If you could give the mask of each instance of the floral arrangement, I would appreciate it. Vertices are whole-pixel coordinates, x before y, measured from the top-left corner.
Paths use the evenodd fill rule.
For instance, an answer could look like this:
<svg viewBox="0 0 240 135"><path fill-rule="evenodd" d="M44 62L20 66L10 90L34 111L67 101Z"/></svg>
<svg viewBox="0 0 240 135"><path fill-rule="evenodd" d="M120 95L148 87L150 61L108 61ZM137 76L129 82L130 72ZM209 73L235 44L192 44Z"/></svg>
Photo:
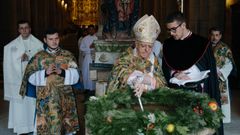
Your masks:
<svg viewBox="0 0 240 135"><path fill-rule="evenodd" d="M175 135L182 135L193 134L201 131L205 129L209 129L214 130L220 127L220 120L222 119L223 115L215 100L211 99L205 94L189 91L179 90L166 88L162 88L146 93L142 95L141 100L145 111L141 111L137 97L133 96L131 88L127 90L120 90L113 92L101 97L91 97L87 104L87 111L86 115L87 127L90 131L92 135L164 135L168 134Z"/></svg>

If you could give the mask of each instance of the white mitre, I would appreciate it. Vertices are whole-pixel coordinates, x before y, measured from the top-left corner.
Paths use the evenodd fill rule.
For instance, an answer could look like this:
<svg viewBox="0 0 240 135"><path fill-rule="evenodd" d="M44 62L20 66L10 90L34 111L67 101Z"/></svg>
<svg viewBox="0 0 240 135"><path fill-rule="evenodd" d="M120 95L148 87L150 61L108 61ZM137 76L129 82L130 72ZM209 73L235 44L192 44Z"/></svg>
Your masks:
<svg viewBox="0 0 240 135"><path fill-rule="evenodd" d="M154 43L158 36L161 31L160 26L154 16L148 16L147 14L145 15L138 20L134 26L133 29L135 36L136 40L139 41L152 44Z"/></svg>

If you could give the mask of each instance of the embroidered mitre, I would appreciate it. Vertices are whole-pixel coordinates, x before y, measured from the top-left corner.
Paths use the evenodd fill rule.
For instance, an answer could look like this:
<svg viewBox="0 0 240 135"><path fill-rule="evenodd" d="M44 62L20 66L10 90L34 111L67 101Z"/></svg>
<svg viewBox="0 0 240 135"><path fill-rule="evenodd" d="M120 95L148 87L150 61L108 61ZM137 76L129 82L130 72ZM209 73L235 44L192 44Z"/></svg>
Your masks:
<svg viewBox="0 0 240 135"><path fill-rule="evenodd" d="M139 41L153 44L157 38L160 32L161 31L160 26L154 16L148 16L147 14L145 15L138 20L134 26L133 29L135 36L136 40Z"/></svg>

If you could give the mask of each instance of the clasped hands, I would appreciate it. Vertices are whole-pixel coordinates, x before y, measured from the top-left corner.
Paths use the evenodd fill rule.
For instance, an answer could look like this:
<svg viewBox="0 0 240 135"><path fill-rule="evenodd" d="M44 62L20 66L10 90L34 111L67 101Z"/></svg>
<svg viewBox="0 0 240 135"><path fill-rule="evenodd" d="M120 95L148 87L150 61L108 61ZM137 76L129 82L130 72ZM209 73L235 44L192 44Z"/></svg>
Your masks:
<svg viewBox="0 0 240 135"><path fill-rule="evenodd" d="M59 64L51 64L46 70L46 74L49 75L54 74L58 74L58 75L62 73L62 68L61 70L60 66L57 65Z"/></svg>
<svg viewBox="0 0 240 135"><path fill-rule="evenodd" d="M92 44L88 47L91 48L95 48L95 46L96 45Z"/></svg>
<svg viewBox="0 0 240 135"><path fill-rule="evenodd" d="M28 61L29 59L28 55L25 53L21 56L21 61Z"/></svg>

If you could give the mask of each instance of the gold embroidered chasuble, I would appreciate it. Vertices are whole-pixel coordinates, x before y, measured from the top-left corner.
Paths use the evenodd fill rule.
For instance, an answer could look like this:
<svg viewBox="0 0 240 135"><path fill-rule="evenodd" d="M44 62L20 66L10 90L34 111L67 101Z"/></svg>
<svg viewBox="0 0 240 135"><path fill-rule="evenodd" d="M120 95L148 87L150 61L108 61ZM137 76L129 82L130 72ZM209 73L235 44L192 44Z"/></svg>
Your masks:
<svg viewBox="0 0 240 135"><path fill-rule="evenodd" d="M54 74L52 74L46 77L46 86L37 86L36 91L36 114L37 130L37 134L55 134L70 133L79 129L78 117L76 107L75 99L73 91L71 85L64 85L64 77ZM77 68L76 60L72 54L68 51L60 49L59 51L54 54L51 54L46 51L42 51L36 54L31 60L28 64L24 76L23 81L20 92L21 96L25 96L26 94L28 79L31 75L37 71L43 70L48 68L52 64L58 65L63 69L73 68Z"/></svg>
<svg viewBox="0 0 240 135"><path fill-rule="evenodd" d="M129 75L135 71L136 70L140 71L144 73L149 73L151 69L152 64L153 66L153 76L156 80L157 83L156 88L163 87L167 86L166 85L166 82L164 77L160 66L158 62L156 57L155 57L153 65L149 60L145 60L139 57L134 55L132 47L128 48L126 52L122 53L121 55L114 65L114 66L111 72L111 75L109 83L107 90L107 92L111 92L116 90L121 89L127 88L127 82Z"/></svg>

